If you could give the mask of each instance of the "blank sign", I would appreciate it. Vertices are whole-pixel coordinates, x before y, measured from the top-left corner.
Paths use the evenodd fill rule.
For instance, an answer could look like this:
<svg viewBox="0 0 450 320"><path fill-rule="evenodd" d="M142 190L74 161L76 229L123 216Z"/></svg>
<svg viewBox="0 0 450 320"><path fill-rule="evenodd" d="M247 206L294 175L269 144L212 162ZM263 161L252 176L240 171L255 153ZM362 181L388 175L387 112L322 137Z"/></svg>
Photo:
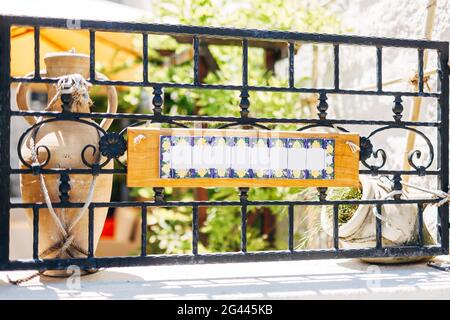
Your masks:
<svg viewBox="0 0 450 320"><path fill-rule="evenodd" d="M355 133L333 133L263 130L217 129L148 128L130 127L128 131L127 170L127 185L131 187L304 187L340 187L359 186L359 151L349 147L349 143L359 145L360 137Z"/></svg>
<svg viewBox="0 0 450 320"><path fill-rule="evenodd" d="M334 179L334 139L273 138L227 137L203 136L179 136L171 137L163 136L160 140L160 178L169 179L196 178L221 178L225 177L238 178L275 178L298 179ZM168 138L171 143L166 143ZM170 165L169 171L166 166Z"/></svg>

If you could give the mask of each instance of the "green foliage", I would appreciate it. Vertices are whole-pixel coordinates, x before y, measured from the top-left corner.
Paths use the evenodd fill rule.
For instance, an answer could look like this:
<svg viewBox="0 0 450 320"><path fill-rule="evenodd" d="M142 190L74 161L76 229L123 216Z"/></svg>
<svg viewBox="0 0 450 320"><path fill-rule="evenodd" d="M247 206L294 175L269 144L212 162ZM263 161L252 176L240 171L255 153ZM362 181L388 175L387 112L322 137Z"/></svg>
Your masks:
<svg viewBox="0 0 450 320"><path fill-rule="evenodd" d="M268 1L250 0L243 1L231 0L170 0L160 1L152 0L158 22L188 25L213 26L286 30L308 32L339 32L341 24L338 18L324 8L310 1L286 0L272 0ZM239 116L239 92L224 90L186 90L166 88L165 93L164 114L196 114L214 116ZM191 244L191 209L181 208L160 209L152 210L149 216L149 253L177 253L189 251ZM202 250L217 251L240 251L240 209L233 207L214 207L208 209L207 219L201 232L207 235L207 247ZM168 58L160 54L160 49L169 49L179 53L188 50L192 46L179 44L172 37L149 35L149 74L152 81L187 83L193 83L193 60L175 66L168 64ZM304 95L275 92L250 92L250 115L255 117L288 118L299 118L308 116L310 101L308 96ZM238 46L209 46L209 50L220 68L210 73L202 81L207 84L242 84L242 48ZM264 60L264 50L259 48L249 48L248 68L250 78L248 82L263 86L287 86L287 74L282 76L266 70ZM277 240L270 243L261 234L259 226L256 222L254 226L248 226L248 250L255 250L285 248L285 244ZM271 200L294 197L300 190L295 188L251 188L249 194L249 198ZM143 93L141 88L134 88L120 95L121 111L132 112L136 110ZM238 191L233 188L209 189L209 200L238 200ZM194 199L193 189L177 189L165 188L166 200ZM151 199L153 195L151 188L137 188L132 190L131 195L143 199ZM286 208L270 207L271 212L276 213L277 219L286 217ZM270 128L296 130L297 126L273 124ZM303 84L310 79L304 76L296 85ZM212 128L218 124L207 124ZM151 96L151 90L146 93Z"/></svg>
<svg viewBox="0 0 450 320"><path fill-rule="evenodd" d="M341 21L334 15L325 8L317 1L281 0L248 0L244 1L234 0L167 0L163 1L153 0L152 5L155 9L156 15L161 22L208 26L230 26L242 28L271 29L280 30L303 31L307 32L338 33L341 27Z"/></svg>
<svg viewBox="0 0 450 320"><path fill-rule="evenodd" d="M362 191L358 188L344 187L346 188L334 188L331 193L329 197L330 200L360 200L362 197ZM357 209L359 205L355 204L347 204L343 205L340 205L338 211L338 221L340 225L345 223L350 220ZM332 211L328 213L332 216Z"/></svg>
<svg viewBox="0 0 450 320"><path fill-rule="evenodd" d="M192 212L184 207L179 207L175 209L154 208L148 216L148 226L149 230L148 243L148 250L150 253L157 254L163 253L168 254L176 254L187 253L191 251L192 232L191 225L191 220Z"/></svg>

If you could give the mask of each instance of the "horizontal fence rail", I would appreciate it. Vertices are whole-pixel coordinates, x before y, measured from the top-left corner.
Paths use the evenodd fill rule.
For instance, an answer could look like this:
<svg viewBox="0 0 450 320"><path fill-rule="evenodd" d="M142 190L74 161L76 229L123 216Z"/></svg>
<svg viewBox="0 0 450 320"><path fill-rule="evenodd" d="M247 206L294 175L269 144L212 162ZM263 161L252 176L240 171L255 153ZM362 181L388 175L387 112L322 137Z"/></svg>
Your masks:
<svg viewBox="0 0 450 320"><path fill-rule="evenodd" d="M149 87L153 89L153 114L125 113L69 113L71 94L61 94L64 112L44 111L12 111L10 104L10 88L13 83L55 83L60 79L41 77L40 72L40 33L43 28L69 29L69 20L63 19L11 16L0 16L0 148L0 207L0 270L35 269L39 270L64 269L71 265L77 265L85 269L139 265L234 262L333 258L430 256L449 253L449 219L447 202L439 207L438 232L439 244L431 246L423 245L423 209L426 204L438 204L441 198L408 198L353 200L326 200L326 188L318 188L319 200L248 200L249 188L238 188L238 201L165 201L163 188L154 188L155 201L90 202L88 210L88 251L85 258L43 259L38 256L40 209L47 209L47 203L11 203L9 176L23 174L44 175L59 175L61 184L69 183L71 174L98 175L127 175L127 166L120 159L124 152L111 152L117 144L126 142L126 127L120 132L107 132L93 122L87 123L86 118L95 119L134 120L129 127L151 122L186 128L193 124L206 122L218 124L223 128L243 125L266 129L273 124L299 124L299 131L315 128L333 128L347 133L346 125L374 126L374 130L367 136L361 138L360 175L387 175L391 177L396 191L402 191L402 176L437 177L439 191L448 192L449 134L449 97L448 42L438 41L399 39L259 30L81 20L77 26L81 29L89 31L89 82L95 85ZM107 160L101 163L88 163L84 154L91 151L87 145L81 156L87 168L46 168L50 153L45 163L37 165L25 164L21 149L25 138L44 124L57 121L86 123L97 130L103 142L116 141L104 150ZM416 204L418 209L418 244L409 246L382 246L382 220L376 218L376 244L373 248L357 249L342 249L339 244L338 217L339 206L348 205L373 205L380 214L382 205L397 204ZM94 220L96 208L117 208L138 207L141 213L141 250L137 256L99 258L94 254ZM98 31L142 34L142 81L104 80L96 78L95 40ZM147 210L155 207L186 207L192 209L192 253L180 255L156 255L147 253ZM148 34L191 37L193 53L193 83L156 82L149 81ZM240 117L186 115L168 115L163 113L163 90L169 88L236 91L240 98ZM199 254L199 209L207 207L240 207L240 252ZM199 58L202 39L232 40L242 47L242 83L238 85L208 84L202 83L199 76ZM288 212L287 250L250 252L247 247L248 206L283 206ZM284 87L260 86L249 85L248 49L259 41L282 42L288 47L288 84ZM250 116L252 91L294 93L318 93L318 118L264 118ZM294 249L294 211L296 206L331 206L333 214L333 243L330 249L298 250ZM333 84L331 88L311 88L295 86L295 42L333 45ZM327 98L331 95L392 96L392 120L327 119ZM342 45L373 47L376 51L376 77L377 85L375 90L359 90L343 89L340 82L340 49ZM384 47L408 48L417 50L418 92L386 91L382 83ZM425 159L420 150L413 150L409 158L410 170L399 170L384 168L389 156L384 149L374 149L371 140L376 134L399 128L416 133L426 142L428 159L427 163L416 163L416 159ZM32 209L33 235L33 260L10 260L10 209ZM28 77L11 77L11 30L12 26L31 27L34 31L34 74ZM428 97L436 100L438 119L434 121L403 121L403 101L404 97ZM423 50L436 50L438 58L437 92L424 92ZM18 145L11 145L11 120L28 116L43 117L42 121L30 127L21 135ZM52 203L53 208L82 208L85 204L69 201L70 189L60 188L60 201ZM11 167L9 149L17 153L25 168ZM422 132L422 128L431 128L437 131L436 148L429 137ZM111 161L116 164L115 168L105 168Z"/></svg>

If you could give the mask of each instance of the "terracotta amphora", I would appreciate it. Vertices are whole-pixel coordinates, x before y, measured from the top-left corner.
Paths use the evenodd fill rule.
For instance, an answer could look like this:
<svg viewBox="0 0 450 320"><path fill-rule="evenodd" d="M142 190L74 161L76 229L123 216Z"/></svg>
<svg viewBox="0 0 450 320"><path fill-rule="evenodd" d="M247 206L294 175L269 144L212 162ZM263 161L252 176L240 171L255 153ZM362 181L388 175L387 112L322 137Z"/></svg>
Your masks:
<svg viewBox="0 0 450 320"><path fill-rule="evenodd" d="M87 124L74 121L54 121L41 125L34 140L35 150L39 150L38 157L40 163L44 163L48 156L47 152L43 146L47 147L50 153L50 158L44 168L89 168L83 163L81 155L83 148L88 145L96 146L97 153L93 154L92 149L85 151L85 159L92 164L98 157L100 132L94 127ZM39 252L40 258L80 258L86 256L79 251L72 248L64 251L47 249L63 244L64 240L58 227L47 208L39 210ZM44 59L46 68L40 72L42 77L58 77L74 74L81 74L85 79L89 79L89 56L70 52L60 52L46 55ZM44 195L39 175L27 174L20 174L20 186L23 203L45 203ZM89 174L69 174L70 182L69 201L76 203L85 203L93 177ZM110 202L113 175L101 174L95 180L92 202ZM88 215L87 211L70 232L73 237L73 243L84 251L88 251ZM57 204L60 200L60 174L43 174L44 180L51 201ZM108 208L96 208L94 214L94 251L97 246L104 224ZM28 83L22 83L18 86L16 98L18 109L25 111L30 110L26 98ZM64 209L56 208L56 212L65 226L69 225L80 210L79 208L68 208ZM33 161L30 134L24 141L21 150L23 159L30 165ZM115 113L117 109L117 93L114 87L108 85L108 113ZM49 111L61 111L62 101L58 98L45 109ZM57 94L56 84L47 84L48 102ZM29 116L24 119L32 125L49 118L45 117L38 118ZM99 125L106 131L111 124L112 119L104 119ZM72 111L90 113L90 105L84 105ZM96 78L107 80L106 76L96 72ZM32 209L27 209L28 218L32 221ZM110 161L104 168L111 169L114 161ZM20 169L28 168L20 162ZM93 122L90 118L82 120ZM101 157L100 161L106 160Z"/></svg>

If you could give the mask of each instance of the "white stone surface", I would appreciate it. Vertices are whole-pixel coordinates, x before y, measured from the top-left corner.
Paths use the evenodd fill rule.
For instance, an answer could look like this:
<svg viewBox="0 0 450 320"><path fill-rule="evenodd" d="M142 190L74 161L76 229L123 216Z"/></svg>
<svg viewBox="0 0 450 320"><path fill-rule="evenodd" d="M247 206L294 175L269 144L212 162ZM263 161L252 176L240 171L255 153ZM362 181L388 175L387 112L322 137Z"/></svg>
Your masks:
<svg viewBox="0 0 450 320"><path fill-rule="evenodd" d="M392 266L378 266L366 264L358 260L345 260L329 260L227 264L191 265L115 268L104 270L92 275L82 277L77 288L77 279L36 278L19 286L10 285L7 281L6 274L14 279L29 275L32 271L20 272L0 272L0 299L450 299L450 273L441 271L428 267L424 263Z"/></svg>
<svg viewBox="0 0 450 320"><path fill-rule="evenodd" d="M428 0L394 0L360 0L356 1L342 0L335 1L333 6L342 17L343 24L350 30L345 33L366 36L389 37L397 38L423 39L425 34L425 26ZM376 53L374 48L366 47L342 46L340 52L340 82L342 88L363 88L376 82ZM393 120L392 115L393 97L341 96L332 96L329 101L330 107L330 117L335 117L342 119L360 119ZM413 49L383 48L383 81L398 78L404 78L409 79L417 69L417 51ZM378 135L373 138L374 148L384 148L388 155L388 162L386 168L401 169L406 141L406 130L390 130L383 134ZM446 0L436 0L437 5L432 35L432 40L439 40L448 41L450 37L450 2ZM419 121L436 121L437 104L435 99L423 98ZM393 85L385 86L384 90L412 91L412 86L406 81ZM426 163L428 151L425 142L422 138L416 137L416 148L422 150L424 158L416 162ZM403 120L409 120L413 98L403 98L404 112ZM429 51L428 64L426 70L437 68L437 56L435 51ZM420 128L432 141L436 149L436 129ZM354 128L363 135L367 134L373 127L358 126ZM436 91L436 77L432 76L429 83L431 89ZM435 186L432 179L428 179L429 186ZM412 179L418 183L423 184L423 180ZM432 168L436 168L436 158ZM331 77L325 72L325 78Z"/></svg>

